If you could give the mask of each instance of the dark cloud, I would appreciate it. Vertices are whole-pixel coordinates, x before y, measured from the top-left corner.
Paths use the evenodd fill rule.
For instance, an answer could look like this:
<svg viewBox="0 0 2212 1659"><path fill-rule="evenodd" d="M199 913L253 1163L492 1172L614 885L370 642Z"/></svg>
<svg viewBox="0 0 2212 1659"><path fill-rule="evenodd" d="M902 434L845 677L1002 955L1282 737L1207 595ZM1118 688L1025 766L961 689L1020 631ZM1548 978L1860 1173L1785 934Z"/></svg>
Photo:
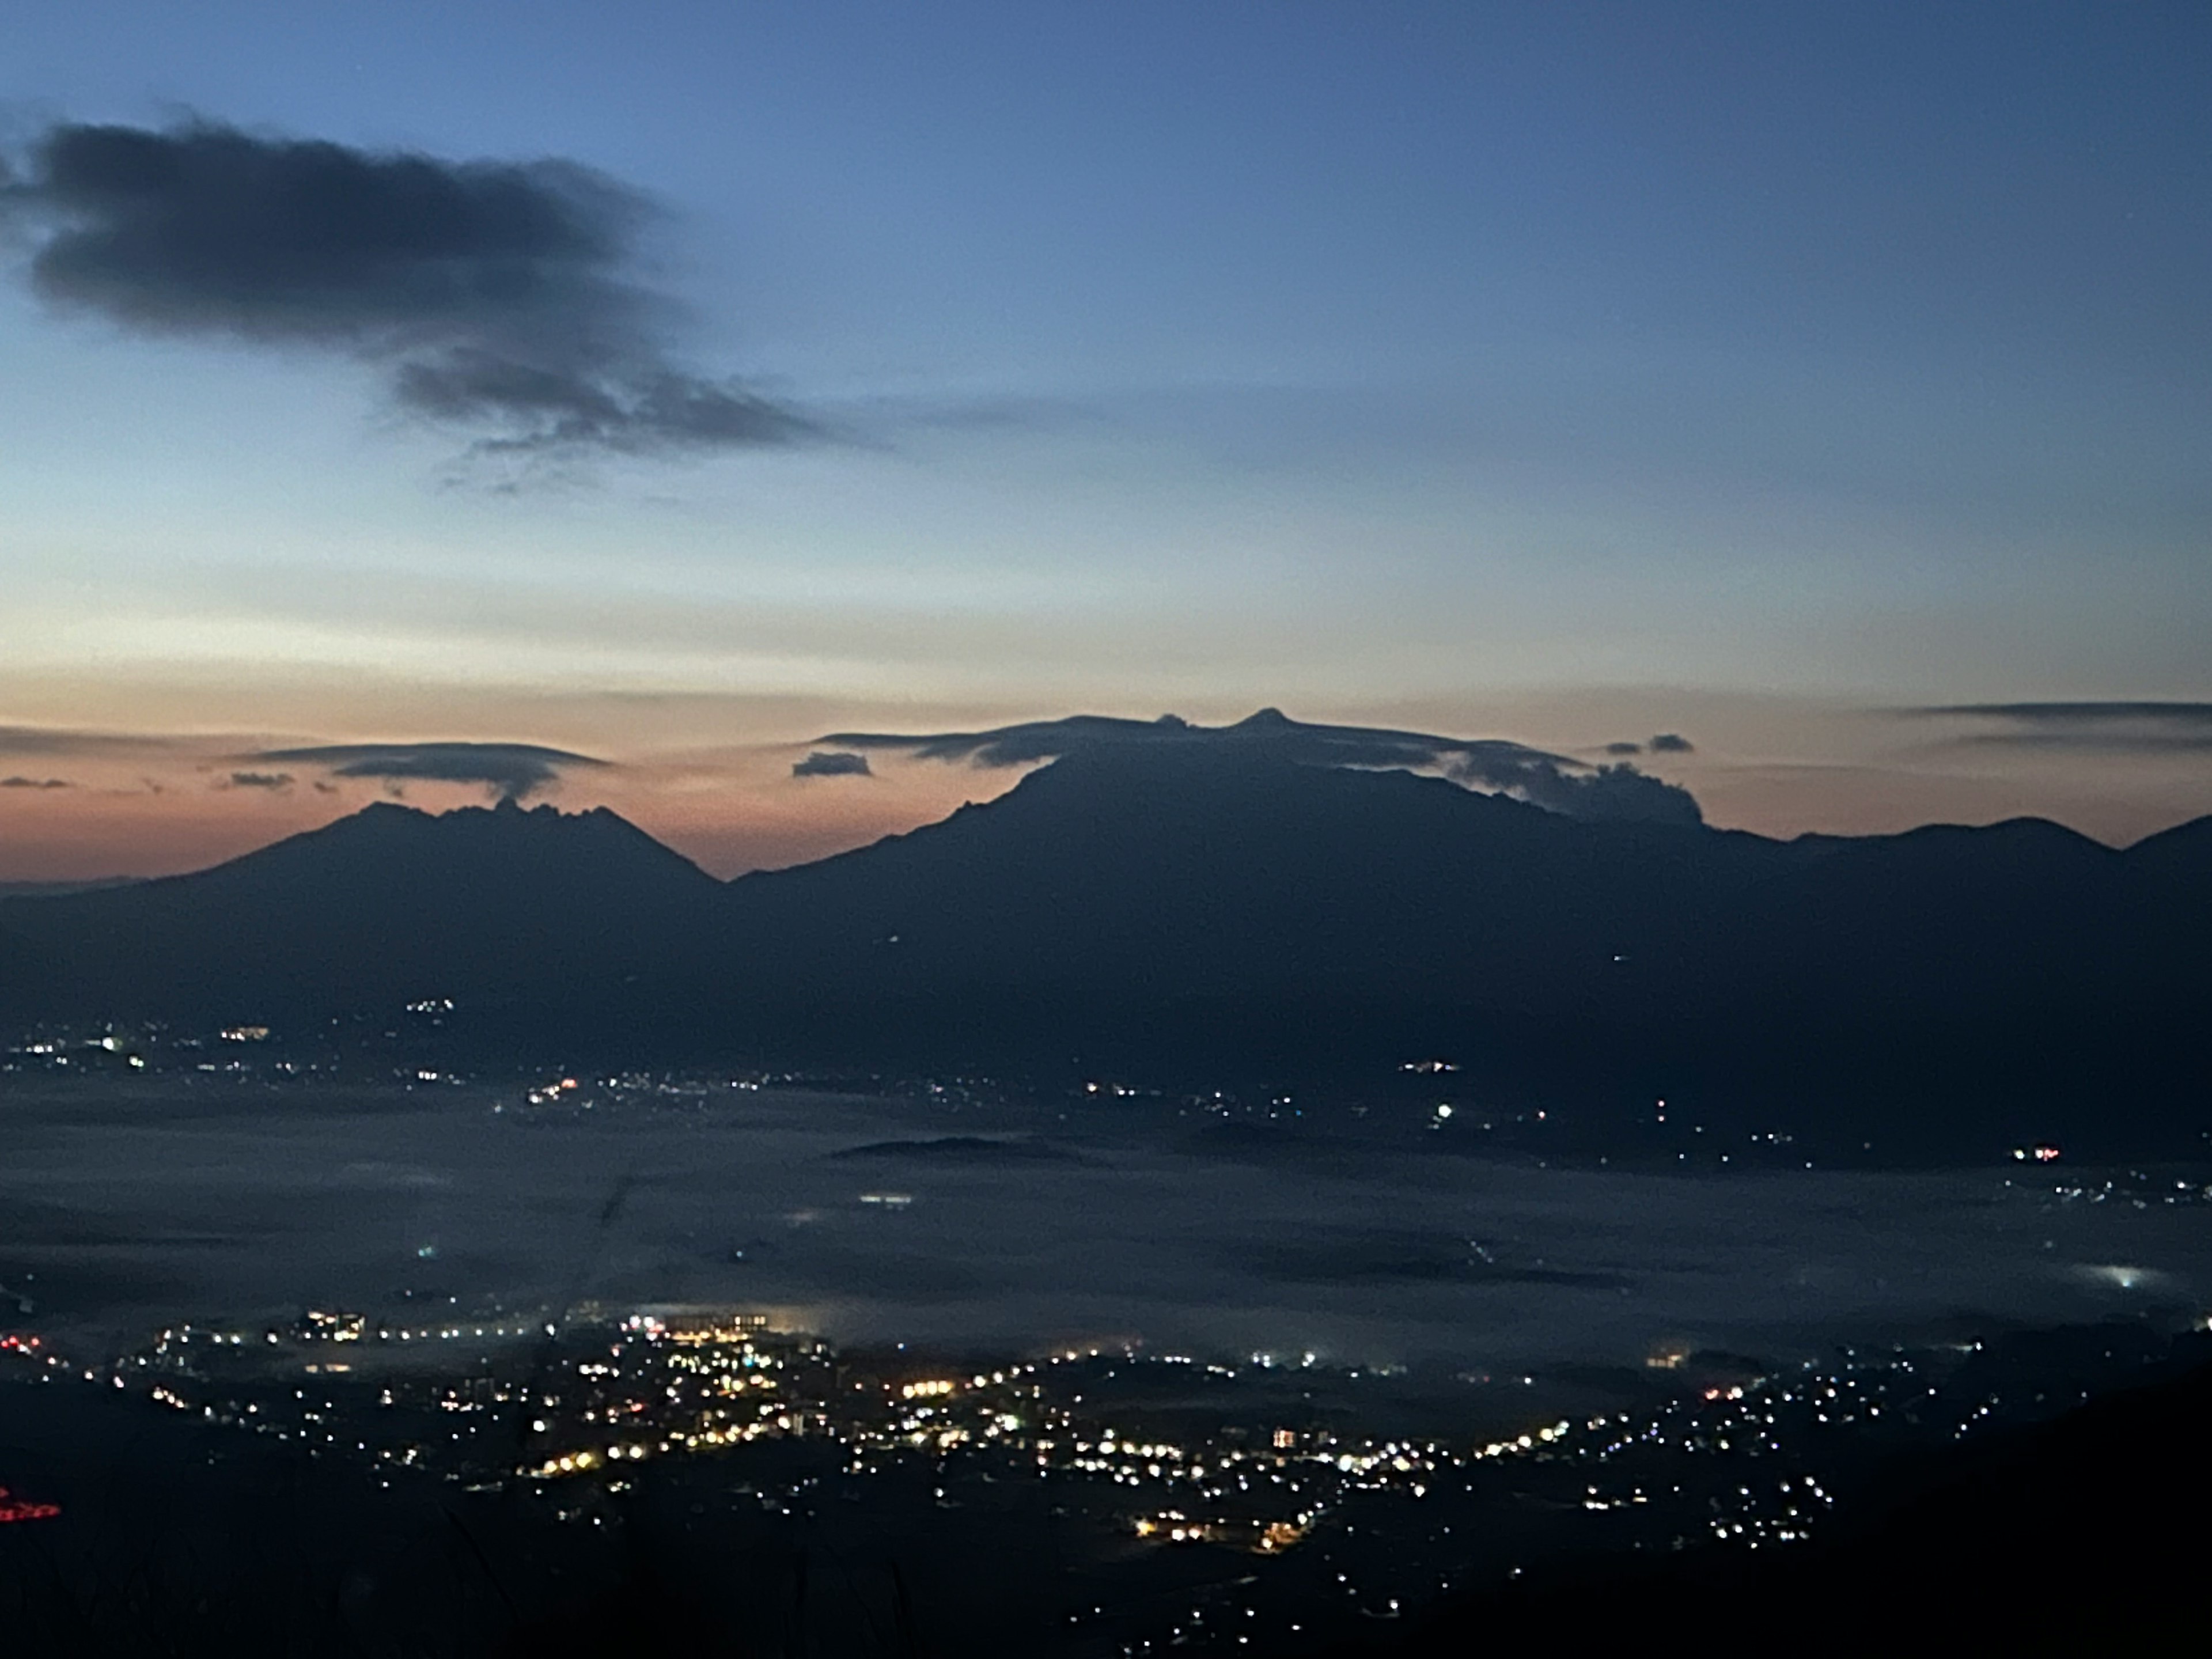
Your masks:
<svg viewBox="0 0 2212 1659"><path fill-rule="evenodd" d="M463 742L433 742L415 744L324 745L259 752L245 758L257 762L322 765L336 778L383 780L391 789L412 781L483 784L505 799L519 799L554 784L569 769L605 768L610 763L568 751L532 744Z"/></svg>
<svg viewBox="0 0 2212 1659"><path fill-rule="evenodd" d="M14 183L0 182L0 216L30 233L32 284L52 305L99 314L134 331L332 349L383 367L403 407L478 434L480 448L492 451L632 453L781 444L813 434L810 422L734 382L700 375L676 361L667 343L675 307L636 282L635 235L652 214L643 198L605 176L566 161L461 161L258 135L198 121L161 131L119 125L55 125L37 140Z"/></svg>
<svg viewBox="0 0 2212 1659"><path fill-rule="evenodd" d="M1604 745L1604 753L1618 757L1632 757L1640 755L1644 750L1644 744L1634 741L1616 741Z"/></svg>
<svg viewBox="0 0 2212 1659"><path fill-rule="evenodd" d="M1147 747L1201 748L1223 754L1262 754L1311 765L1437 770L1470 787L1513 795L1569 816L1602 819L1639 818L1694 823L1702 821L1700 809L1686 791L1624 764L1591 769L1587 763L1502 739L1471 739L1392 729L1304 723L1267 708L1231 726L1206 728L1170 714L1151 722L1088 714L975 732L918 735L851 732L829 734L817 741L851 750L901 750L921 758L997 768L1037 763L1088 750Z"/></svg>
<svg viewBox="0 0 2212 1659"><path fill-rule="evenodd" d="M1966 721L1984 728L1965 734L1960 740L1972 744L2135 753L2212 750L2212 702L2112 701L1996 703L1925 707L1908 711L1913 716Z"/></svg>
<svg viewBox="0 0 2212 1659"><path fill-rule="evenodd" d="M1694 751L1694 745L1689 739L1675 733L1659 733L1650 738L1648 746L1652 753L1687 753Z"/></svg>
<svg viewBox="0 0 2212 1659"><path fill-rule="evenodd" d="M177 739L161 737L19 726L0 726L0 753L68 756L177 746Z"/></svg>
<svg viewBox="0 0 2212 1659"><path fill-rule="evenodd" d="M0 788L44 790L68 789L75 787L70 781L58 778L46 778L41 779L19 775L0 778Z"/></svg>
<svg viewBox="0 0 2212 1659"><path fill-rule="evenodd" d="M792 766L793 776L799 778L863 775L872 775L870 764L866 755L850 752L816 750Z"/></svg>
<svg viewBox="0 0 2212 1659"><path fill-rule="evenodd" d="M1922 714L1972 716L2051 726L2100 725L2122 721L2150 721L2212 729L2212 702L2098 701L1994 703L1933 706L1912 711Z"/></svg>
<svg viewBox="0 0 2212 1659"><path fill-rule="evenodd" d="M46 754L75 752L80 745L76 734L39 728L0 726L0 752L23 754Z"/></svg>
<svg viewBox="0 0 2212 1659"><path fill-rule="evenodd" d="M286 773L270 773L253 771L233 771L228 775L226 787L276 791L289 790L294 781L292 775Z"/></svg>

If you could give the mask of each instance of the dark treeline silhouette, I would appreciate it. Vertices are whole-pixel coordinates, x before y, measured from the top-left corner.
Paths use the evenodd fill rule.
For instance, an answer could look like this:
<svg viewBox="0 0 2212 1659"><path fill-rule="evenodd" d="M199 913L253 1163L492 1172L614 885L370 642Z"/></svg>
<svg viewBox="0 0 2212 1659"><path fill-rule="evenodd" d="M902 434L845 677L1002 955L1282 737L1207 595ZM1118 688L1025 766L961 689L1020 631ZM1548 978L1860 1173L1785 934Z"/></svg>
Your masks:
<svg viewBox="0 0 2212 1659"><path fill-rule="evenodd" d="M0 1455L13 1480L61 1509L57 1520L0 1529L0 1626L23 1652L100 1655L362 1654L595 1659L677 1653L757 1659L1097 1652L1068 1619L1097 1593L1061 1556L1080 1539L1056 1527L1044 1491L1012 1483L964 1488L960 1506L936 1503L927 1467L872 1475L871 1500L791 1514L731 1493L714 1468L653 1462L592 1526L559 1521L550 1499L379 1475L67 1382L0 1385ZM2118 1390L2039 1425L1998 1431L1946 1454L1908 1453L1871 1474L1813 1543L1757 1552L1691 1539L1681 1551L1562 1555L1540 1547L1521 1577L1454 1596L1322 1649L1328 1659L1420 1659L1525 1647L1563 1653L2182 1653L2201 1649L2201 1565L2212 1531L2199 1498L2212 1474L2212 1376L2201 1337L2179 1344L2150 1385Z"/></svg>
<svg viewBox="0 0 2212 1659"><path fill-rule="evenodd" d="M8 1653L100 1656L415 1656L429 1659L902 1659L957 1652L1045 1654L1058 1650L1068 1592L1042 1492L1010 1492L1000 1508L948 1510L934 1501L927 1471L879 1477L869 1501L793 1514L731 1492L726 1469L649 1463L591 1524L559 1519L556 1501L516 1490L476 1492L410 1476L391 1480L362 1466L167 1413L88 1385L0 1382L0 1462L14 1482L59 1509L55 1519L0 1528L0 1633ZM835 1458L816 1455L807 1465L826 1474Z"/></svg>
<svg viewBox="0 0 2212 1659"><path fill-rule="evenodd" d="M1107 1074L1171 1083L1358 1081L1414 1056L1449 1056L1463 1086L1606 1122L1670 1096L1729 1128L1846 1122L1877 1140L1986 1147L1993 1138L2063 1133L2112 1150L2191 1139L2209 1125L2204 1038L2212 916L2212 819L2196 820L2119 852L2045 821L1782 842L1689 823L1581 821L1436 778L1175 747L1077 752L1034 773L1001 799L860 851L720 884L611 813L501 807L433 816L386 804L198 875L0 905L0 1012L13 1018L257 1020L297 1028L452 997L451 1040L492 1054L989 1072L1053 1078Z"/></svg>

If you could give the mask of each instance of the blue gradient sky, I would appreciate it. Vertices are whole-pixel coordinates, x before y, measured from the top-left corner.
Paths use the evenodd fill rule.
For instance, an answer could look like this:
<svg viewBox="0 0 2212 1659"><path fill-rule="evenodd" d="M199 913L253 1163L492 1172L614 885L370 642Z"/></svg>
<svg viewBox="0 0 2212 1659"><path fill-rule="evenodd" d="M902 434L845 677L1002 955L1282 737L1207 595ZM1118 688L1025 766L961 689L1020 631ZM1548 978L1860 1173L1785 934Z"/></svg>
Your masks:
<svg viewBox="0 0 2212 1659"><path fill-rule="evenodd" d="M222 789L223 756L257 743L443 738L550 742L618 762L561 799L609 800L721 870L788 861L1003 785L924 767L878 780L790 780L791 746L833 726L936 726L1075 712L1388 719L1570 748L1681 729L1699 750L1670 765L1719 821L1784 831L2044 811L2120 840L2212 806L2212 747L2023 742L1891 712L1914 704L2212 696L2212 11L2200 5L1491 6L88 3L15 14L0 65L0 136L18 150L53 119L222 123L446 157L570 157L652 194L653 279L684 302L686 361L745 377L836 429L837 441L707 459L599 461L501 489L342 357L131 335L42 306L0 248L0 720L47 735L0 770L73 788L0 791L0 878L188 866L357 803L368 793Z"/></svg>

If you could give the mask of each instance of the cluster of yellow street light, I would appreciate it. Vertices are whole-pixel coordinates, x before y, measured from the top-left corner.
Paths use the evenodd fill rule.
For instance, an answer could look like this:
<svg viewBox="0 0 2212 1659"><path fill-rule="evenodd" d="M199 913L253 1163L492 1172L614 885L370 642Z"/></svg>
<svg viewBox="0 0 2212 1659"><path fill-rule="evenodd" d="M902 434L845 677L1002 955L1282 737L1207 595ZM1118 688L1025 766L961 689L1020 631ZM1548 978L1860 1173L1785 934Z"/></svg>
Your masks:
<svg viewBox="0 0 2212 1659"><path fill-rule="evenodd" d="M1473 1455L1477 1458L1497 1458L1534 1449L1540 1443L1550 1443L1566 1437L1572 1425L1563 1419L1557 1424L1545 1426L1530 1434L1523 1434L1513 1439L1492 1443L1476 1450Z"/></svg>
<svg viewBox="0 0 2212 1659"><path fill-rule="evenodd" d="M603 1462L616 1463L625 1460L641 1461L648 1455L648 1448L642 1444L627 1443L607 1446L604 1452L586 1449L547 1460L544 1463L520 1471L527 1477L547 1480L591 1472Z"/></svg>
<svg viewBox="0 0 2212 1659"><path fill-rule="evenodd" d="M1148 1539L1158 1537L1170 1542L1202 1542L1208 1539L1210 1529L1206 1523L1183 1516L1180 1512L1171 1511L1162 1516L1140 1518L1135 1522L1134 1532L1139 1538Z"/></svg>

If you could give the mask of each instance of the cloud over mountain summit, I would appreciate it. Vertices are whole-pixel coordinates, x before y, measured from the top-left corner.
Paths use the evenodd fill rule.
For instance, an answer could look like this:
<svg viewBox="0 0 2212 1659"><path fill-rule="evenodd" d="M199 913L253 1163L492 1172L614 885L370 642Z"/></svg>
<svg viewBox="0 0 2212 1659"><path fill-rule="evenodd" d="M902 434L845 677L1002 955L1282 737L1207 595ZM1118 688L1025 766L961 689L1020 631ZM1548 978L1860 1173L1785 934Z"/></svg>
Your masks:
<svg viewBox="0 0 2212 1659"><path fill-rule="evenodd" d="M534 744L452 741L404 744L332 744L258 751L246 758L256 762L319 765L338 778L483 784L504 799L518 800L556 783L567 769L606 768L610 763L584 755ZM271 775L243 772L233 777L265 780Z"/></svg>
<svg viewBox="0 0 2212 1659"><path fill-rule="evenodd" d="M1596 765L1504 739L1474 739L1395 729L1302 722L1271 707L1227 726L1206 727L1169 714L1152 722L1107 716L1080 715L980 731L918 734L839 732L816 740L847 750L903 751L919 758L997 768L1033 763L1097 750L1136 750L1167 748L1218 755L1226 764L1240 756L1266 756L1309 765L1438 771L1471 787L1509 794L1571 817L1700 823L1702 811L1688 791L1626 763Z"/></svg>

